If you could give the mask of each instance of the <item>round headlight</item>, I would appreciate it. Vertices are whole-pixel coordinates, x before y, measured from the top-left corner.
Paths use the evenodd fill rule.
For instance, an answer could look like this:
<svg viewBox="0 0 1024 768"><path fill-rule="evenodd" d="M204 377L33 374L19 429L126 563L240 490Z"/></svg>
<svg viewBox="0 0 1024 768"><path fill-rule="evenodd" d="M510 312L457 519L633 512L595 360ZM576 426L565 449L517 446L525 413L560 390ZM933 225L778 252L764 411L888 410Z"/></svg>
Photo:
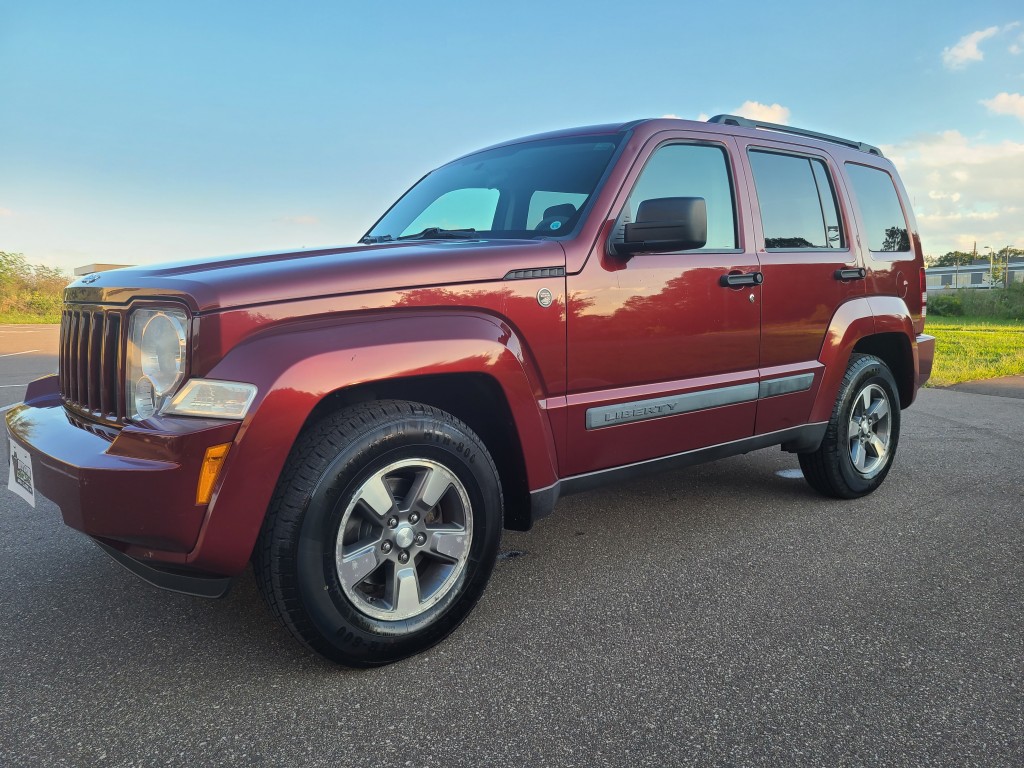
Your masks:
<svg viewBox="0 0 1024 768"><path fill-rule="evenodd" d="M150 317L143 327L140 346L141 358L141 372L151 383L156 395L161 396L167 393L179 380L182 373L184 358L185 334L184 325L178 317L161 312Z"/></svg>
<svg viewBox="0 0 1024 768"><path fill-rule="evenodd" d="M187 316L184 310L140 308L131 313L128 350L128 364L126 374L128 417L134 419L143 419L154 415L185 380L187 356Z"/></svg>

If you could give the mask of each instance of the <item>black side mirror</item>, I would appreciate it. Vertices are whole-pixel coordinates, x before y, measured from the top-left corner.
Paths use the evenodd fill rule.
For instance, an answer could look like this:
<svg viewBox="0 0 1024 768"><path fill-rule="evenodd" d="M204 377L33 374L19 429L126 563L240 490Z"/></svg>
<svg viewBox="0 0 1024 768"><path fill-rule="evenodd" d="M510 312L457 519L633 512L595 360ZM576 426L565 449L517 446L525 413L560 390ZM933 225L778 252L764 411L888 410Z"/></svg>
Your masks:
<svg viewBox="0 0 1024 768"><path fill-rule="evenodd" d="M643 252L664 252L702 248L707 243L707 216L705 199L696 197L669 197L644 200L638 207L636 221L625 225L623 241L611 244L615 254L622 256Z"/></svg>

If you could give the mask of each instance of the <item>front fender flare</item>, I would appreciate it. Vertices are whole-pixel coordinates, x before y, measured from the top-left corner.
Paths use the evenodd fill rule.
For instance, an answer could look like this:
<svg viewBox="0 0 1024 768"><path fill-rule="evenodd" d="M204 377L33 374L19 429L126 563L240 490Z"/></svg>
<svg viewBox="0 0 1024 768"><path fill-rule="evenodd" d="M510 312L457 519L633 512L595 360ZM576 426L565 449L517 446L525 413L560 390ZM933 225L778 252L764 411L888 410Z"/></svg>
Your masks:
<svg viewBox="0 0 1024 768"><path fill-rule="evenodd" d="M496 317L482 313L414 312L396 316L368 316L342 323L314 322L277 328L239 344L207 374L209 378L254 383L260 390L229 454L197 542L186 563L214 573L234 573L243 569L251 554L279 476L293 444L314 407L326 396L341 389L379 381L430 375L473 373L491 376L504 393L519 436L530 490L549 486L557 480L557 463L551 427L538 402L545 397L539 376L518 337L508 325Z"/></svg>

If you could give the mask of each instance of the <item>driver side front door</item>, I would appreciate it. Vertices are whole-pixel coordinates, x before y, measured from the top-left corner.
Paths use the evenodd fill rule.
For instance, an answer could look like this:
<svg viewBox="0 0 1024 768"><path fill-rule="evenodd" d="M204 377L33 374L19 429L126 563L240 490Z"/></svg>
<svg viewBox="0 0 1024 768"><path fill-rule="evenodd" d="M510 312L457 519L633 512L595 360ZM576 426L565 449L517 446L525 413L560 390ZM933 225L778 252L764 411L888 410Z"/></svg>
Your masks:
<svg viewBox="0 0 1024 768"><path fill-rule="evenodd" d="M744 170L734 159L735 144L719 135L688 132L652 140L625 184L610 215L620 222L645 200L666 197L698 197L706 200L709 239L702 249L664 253L640 253L628 258L608 255L606 242L598 242L580 274L567 276L568 316L567 461L562 474L572 476L674 454L753 436L757 405L760 326L760 285L752 281L760 268L746 214ZM733 275L736 285L725 284L726 275Z"/></svg>

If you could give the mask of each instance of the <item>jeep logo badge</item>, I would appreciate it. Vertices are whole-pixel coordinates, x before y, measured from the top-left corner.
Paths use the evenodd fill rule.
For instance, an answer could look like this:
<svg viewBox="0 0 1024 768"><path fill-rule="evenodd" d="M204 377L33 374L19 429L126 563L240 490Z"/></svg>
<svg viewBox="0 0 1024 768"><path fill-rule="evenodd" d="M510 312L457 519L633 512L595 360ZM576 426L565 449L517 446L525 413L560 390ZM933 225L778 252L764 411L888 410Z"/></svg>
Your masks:
<svg viewBox="0 0 1024 768"><path fill-rule="evenodd" d="M550 290L546 288L542 288L536 293L536 298L541 307L547 308L553 303L553 295Z"/></svg>

